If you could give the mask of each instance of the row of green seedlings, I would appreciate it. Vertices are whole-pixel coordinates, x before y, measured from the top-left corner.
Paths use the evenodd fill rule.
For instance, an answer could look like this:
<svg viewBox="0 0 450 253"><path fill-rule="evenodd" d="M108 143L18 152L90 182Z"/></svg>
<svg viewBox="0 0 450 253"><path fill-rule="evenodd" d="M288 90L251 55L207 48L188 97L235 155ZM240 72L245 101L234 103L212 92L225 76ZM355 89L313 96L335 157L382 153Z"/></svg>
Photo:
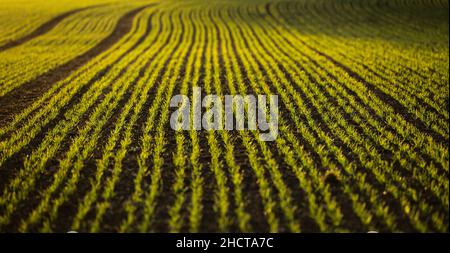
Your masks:
<svg viewBox="0 0 450 253"><path fill-rule="evenodd" d="M279 218L277 217L278 207L283 215L288 230L296 232L300 231L300 223L298 221L296 214L297 208L292 198L292 193L283 180L277 161L274 159L274 155L269 148L266 143L259 139L256 131L252 131L250 133L248 131L240 131L244 147L246 148L251 165L257 180L261 197L264 205L264 213L268 219L269 231L281 231L280 221ZM221 20L218 27L222 28L220 32L222 38L229 43L227 45L222 45L222 51L224 55L228 55L229 57L224 57L228 88L231 94L240 94L245 95L247 90L240 64L236 58L237 56L234 54L239 53L239 51L236 52L236 47L239 47L236 44L235 39L230 37L230 35L234 34L231 22ZM259 160L256 150L260 150L263 156L263 164ZM269 180L271 179L276 189L276 191L271 188ZM273 197L276 196L279 202L279 207ZM268 171L270 179L266 178L266 171ZM238 84L237 88L234 86L234 83ZM258 146L255 147L255 139ZM278 136L277 140L281 138L281 136ZM252 115L247 115L248 117L252 117ZM250 82L253 87L254 83ZM222 15L219 13L215 15ZM224 29L226 27L226 31ZM279 121L281 123L281 119Z"/></svg>
<svg viewBox="0 0 450 253"><path fill-rule="evenodd" d="M138 40L139 36L134 34L133 30L127 36L117 43L117 46L111 48L94 60L84 66L66 79L59 82L52 86L50 90L43 95L34 103L19 114L14 117L11 123L0 129L0 139L3 139L0 143L0 166L10 157L29 143L43 127L56 117L61 108L63 108L74 95L85 87L89 80L99 75L93 68L97 66L104 71L113 63L125 56L129 48Z"/></svg>
<svg viewBox="0 0 450 253"><path fill-rule="evenodd" d="M391 92L391 94L399 94L397 99L401 101L405 100L408 104L407 106L416 114L418 118L421 118L423 122L432 125L431 128L433 128L442 135L445 136L445 129L449 127L445 123L445 117L448 118L448 113L440 111L439 106L433 100L429 98L429 94L425 96L419 92L414 92L410 90L412 89L411 85L406 85L412 82L416 84L418 79L423 79L423 77L418 77L416 73L412 75L417 77L414 79L410 79L410 82L406 82L401 80L394 83L394 84L385 85L386 82L381 82L381 85L385 88L396 92ZM433 111L425 111L425 109L420 106L421 104L416 102L414 97L418 97L417 96L427 104L431 104L431 107L438 111L438 115L435 115ZM352 67L359 68L364 73L368 71L362 66L371 62L367 60L367 54L363 54L364 59L357 64L350 64ZM341 49L340 57L347 58L350 63L354 60L355 57L348 57L348 50L341 46L333 47L337 49L337 50ZM394 79L398 76L403 76L405 80L408 77L404 75L400 75L397 73L396 75L392 74L392 78L383 78L379 77L375 76L375 80L371 80L371 83L376 83L380 84L380 78L384 81L387 80ZM392 57L388 61L383 63L388 65L392 66ZM367 31L374 33L373 31L369 31L371 29L366 28L362 30ZM434 126L433 122L437 122L437 126ZM377 66L378 69L379 64L377 65L370 64L373 66ZM317 30L317 27L310 27ZM405 71L403 67L402 67L403 74ZM311 23L305 26L311 26ZM364 50L355 50L358 52ZM373 58L374 60L379 58L380 57ZM400 86L395 84L404 84ZM385 52L386 48L382 50ZM423 87L421 93L423 93ZM379 54L382 55L387 55L385 54ZM414 107L419 107L415 109ZM372 44L372 48L374 48ZM435 90L436 92L439 90Z"/></svg>
<svg viewBox="0 0 450 253"><path fill-rule="evenodd" d="M290 153L292 153L286 145L286 141L280 135L277 139L277 146L283 154L287 164L291 166L299 181L301 188L305 190L308 195L307 198L310 203L309 207L310 209L310 213L317 222L321 230L327 230L327 226L324 215L324 210L320 208L316 201L317 197L313 194L313 187L303 170L306 169L312 173L316 170L312 168L313 162L309 155L306 154L303 149L295 148L297 152L301 152L300 156L301 160L300 162ZM329 192L324 189L324 197L329 207L331 216L334 224L339 224L341 217L340 211L335 207L336 205L335 201L331 199ZM259 88L254 86L258 83L265 83L264 79L261 72L257 72L257 73L249 75L254 91L260 92ZM279 120L280 130L284 135L286 133L287 138L293 138L293 133L289 131L287 126L281 116ZM322 190L324 186L318 177L314 177L310 180L319 185ZM268 86L264 85L263 88L264 93L270 93ZM290 143L296 143L296 140L290 139ZM280 94L283 100L285 100L284 94ZM301 167L297 164L302 164L304 168ZM317 174L312 174L313 176L317 176ZM251 67L247 67L248 70Z"/></svg>
<svg viewBox="0 0 450 253"><path fill-rule="evenodd" d="M103 161L105 161L105 157L113 156L114 164L112 171L112 176L106 181L105 188L101 196L103 201L96 205L96 211L94 220L90 225L90 232L99 232L101 223L103 217L110 206L110 201L114 195L115 185L119 179L122 168L122 161L126 155L127 149L131 142L131 132L133 124L128 123L124 135L124 139L121 140L121 148L113 154L109 153L106 150L103 157ZM144 71L147 69L153 70L152 66L147 64L153 62L153 60L158 61L158 57L151 57L150 53L154 54L160 51L157 47L149 49L149 55L145 55L145 57L139 57L147 63L141 62L141 69L136 73L144 73L143 76L136 76L137 87L131 97L131 98L125 108L133 108L133 114L130 119L130 122L136 122L140 107L141 109L148 91L155 82L148 82L148 80L150 73ZM140 97L139 104L132 104L137 102L135 100L138 95ZM97 168L100 170L105 170L106 168L101 165ZM161 41L157 44L167 45ZM141 44L145 46L146 42ZM115 139L113 135L111 139ZM75 219L74 223L76 223Z"/></svg>
<svg viewBox="0 0 450 253"><path fill-rule="evenodd" d="M334 27L331 26L327 27L323 26L325 18L320 15L322 9L327 9L328 5L324 2L317 2L323 4L322 6L310 5L303 6L295 5L279 5L274 8L282 8L285 15L282 16L286 19L286 14L292 22L296 16L287 13L291 11L297 11L307 18L306 19L300 18L295 18L296 21L310 20L312 19L317 20L316 27L320 24L323 32L330 32L336 34L337 30L333 29L329 31L326 30ZM349 35L356 35L352 41L345 41L348 43L353 43L355 47L363 48L362 45L368 45L372 43L362 39L359 39L358 36L365 35L363 36L376 34L381 31L378 27L371 24L363 24L359 25L351 24L342 31ZM411 63L416 62L417 56L414 51L406 50L399 51L400 47L396 46L394 47L392 43L382 41L378 39L377 44L382 45L381 50L392 50L391 54L387 55L383 54L379 54L378 57L388 59L394 57L403 62L397 62L412 68ZM441 56L436 58L436 54L428 51L423 51L420 56L423 60L418 64L433 63L436 61L445 61L446 59ZM348 9L349 15L345 16L336 16L335 19L341 19L346 22L347 22L358 17L359 14ZM393 31L395 36L400 37L404 37L404 31L397 29ZM423 34L416 32L416 36L419 36ZM377 49L378 47L374 48L371 48L372 51ZM374 15L378 13L370 13L370 15ZM372 12L372 9L367 10ZM409 28L405 27L406 31ZM381 15L383 18L385 15Z"/></svg>
<svg viewBox="0 0 450 253"><path fill-rule="evenodd" d="M225 162L229 172L233 189L234 203L235 210L234 211L237 222L237 226L241 232L251 232L251 227L249 223L250 219L250 216L246 209L249 205L246 205L243 190L243 173L240 167L236 162L234 158L234 149L235 143L227 131L221 131L220 134L225 147ZM222 36L215 20L211 16L213 11L208 11L209 18L204 23L212 22L215 25L209 27L210 34L214 34L214 36L207 36L213 39L211 48L212 52L212 56L213 76L212 76L215 92L218 96L223 97L223 93L221 89L222 85L220 77L222 71L224 71L224 66L221 67L219 61L219 52L222 52L223 46L221 42ZM245 120L244 114L236 119L237 122ZM205 83L209 85L209 82Z"/></svg>
<svg viewBox="0 0 450 253"><path fill-rule="evenodd" d="M158 89L152 105L149 110L149 116L142 127L142 135L139 141L141 146L141 152L138 157L138 172L135 181L135 190L125 208L127 215L120 227L120 231L126 231L135 230L132 226L136 224L138 231L145 232L152 231L151 227L156 209L156 205L161 192L162 183L161 172L163 164L162 154L164 153L166 144L164 128L167 126L167 122L170 97L177 83L180 73L181 68L185 65L184 59L192 46L193 27L184 23L190 13L182 9L177 17L181 21L173 28L177 33L177 37L171 40L174 46L168 53L165 60L158 63L161 67L167 68L164 73L154 73L150 80L155 81L158 75L162 75L162 82L158 85ZM142 220L137 220L137 207L143 207L142 214ZM148 185L144 185L144 189L141 188L147 175L150 176ZM157 122L156 117L162 119Z"/></svg>
<svg viewBox="0 0 450 253"><path fill-rule="evenodd" d="M47 232L51 231L51 225L57 217L59 207L68 200L71 195L75 192L80 173L84 166L84 162L93 151L97 144L101 135L102 129L114 112L120 100L126 92L131 92L128 87L134 84L128 80L138 78L139 72L137 69L138 65L134 68L129 67L129 73L126 73L123 79L117 80L117 88L112 87L112 92L107 95L90 116L88 121L79 132L79 134L71 143L69 150L66 154L64 159L60 161L58 170L55 174L53 183L44 193L44 198L36 209L34 209L27 220L23 222L20 229L26 231L27 227L40 221L40 219L44 219L42 231ZM62 190L59 187L66 177L70 177ZM52 200L51 196L58 190L59 196ZM73 170L71 176L67 175L69 170ZM130 88L139 90L140 87L135 86ZM42 217L44 213L48 213L48 217ZM136 61L137 65L141 62ZM51 200L52 205L49 206Z"/></svg>
<svg viewBox="0 0 450 253"><path fill-rule="evenodd" d="M111 207L110 202L114 196L115 188L123 170L122 166L122 162L126 155L128 149L132 143L132 131L137 121L149 91L153 87L153 83L147 82L151 72L146 72L138 81L139 90L141 90L140 94L134 93L124 110L109 137L101 158L97 163L96 179L94 184L89 193L85 195L84 200L79 207L72 225L72 230L77 230L81 227L86 230L90 229L91 232L98 232L101 228L101 222L106 211ZM165 15L158 13L158 16L153 18L152 23L164 27L164 31L165 37L160 37L158 33L149 37L140 44L144 46L148 44L155 45L154 49L144 54L147 59L158 60L155 56L166 43L162 43L170 33L170 26L165 25L170 14ZM94 221L89 225L85 219L86 215L92 210L92 206L97 200L98 196L101 196L102 201L96 204ZM112 167L112 175L106 179L102 177L109 167ZM103 179L105 181L104 190L100 192ZM155 43L158 39L161 42ZM165 21L162 21L163 15ZM153 28L156 28L153 24Z"/></svg>
<svg viewBox="0 0 450 253"><path fill-rule="evenodd" d="M181 231L185 224L185 220L182 214L182 209L185 205L186 199L186 191L187 187L185 183L187 174L186 171L192 168L186 152L189 147L183 132L179 131L175 133L176 145L176 151L173 155L173 164L175 167L175 177L174 182L171 188L174 198L174 200L168 210L169 218L168 224L170 232L176 233ZM195 38L196 44L189 57L185 70L184 78L181 85L180 94L187 95L189 88L189 82L195 83L198 81L194 79L193 68L198 67L196 63L200 60L199 56L202 47L198 44L201 32L196 26L195 29ZM198 11L194 11L191 18L192 21L198 18Z"/></svg>
<svg viewBox="0 0 450 253"><path fill-rule="evenodd" d="M99 103L95 102L111 83L114 83L115 75L105 75L100 80L93 84L91 88L84 94L79 103L75 105L64 115L66 120L62 121L46 135L41 144L24 162L24 168L21 169L13 180L8 185L5 189L3 195L0 199L0 205L7 205L6 212L2 214L2 224L7 222L14 209L16 204L26 198L35 184L37 179L45 169L45 164L56 152L65 136L79 123L79 119L86 113L91 106ZM38 125L31 134L31 138L38 133L44 125ZM121 60L127 65L131 55L126 56ZM57 111L51 117L43 120L45 124L57 115ZM98 67L104 67L108 65L112 59L107 59L104 64ZM66 102L71 98L65 98L64 93L58 93L64 97L62 102ZM72 82L73 85L81 86L79 82ZM65 104L62 104L60 108L55 108L52 110L58 110ZM87 80L82 83L87 83L89 79L84 76ZM112 73L120 74L119 70ZM132 46L132 40L128 46ZM96 75L94 72L91 77ZM82 81L76 79L73 81ZM136 40L140 37L137 35ZM20 134L20 130L16 133ZM12 136L13 141L15 136ZM18 191L19 187L22 190ZM71 86L70 83L66 85Z"/></svg>
<svg viewBox="0 0 450 253"><path fill-rule="evenodd" d="M441 179L441 177L437 177L437 173L436 175L437 172L433 170L431 170L432 179L434 180ZM423 162L425 162L424 159L420 159L422 160L421 163L421 164L425 165L427 164ZM410 152L411 153L409 154L414 156L415 154ZM444 182L443 182L444 184L446 183ZM441 154L443 154L442 152ZM425 171L427 171L426 169Z"/></svg>
<svg viewBox="0 0 450 253"><path fill-rule="evenodd" d="M0 64L0 74L2 78L0 82L0 97L4 94L61 64L92 47L111 32L123 12L127 11L130 8L113 8L95 8L89 11L84 11L78 14L71 16L62 22L49 33L35 39L19 47L11 49L1 53L2 57Z"/></svg>
<svg viewBox="0 0 450 253"><path fill-rule="evenodd" d="M390 94L398 94L398 100L407 102L406 106L412 110L423 122L431 124L436 121L437 126L430 126L437 132L446 137L445 131L449 129L446 123L448 119L448 112L442 111L440 106L435 102L435 98L429 96L431 94L438 93L439 89L425 89L422 87L415 87L428 80L416 73L410 73L406 76L404 71L408 72L405 66L392 64L392 56L385 54L387 48L376 46L370 47L371 51L379 50L379 57L372 56L374 61L368 61L367 57L370 55L367 50L363 50L361 42L349 44L345 41L341 44L337 43L332 52L337 51L341 59L346 61L344 64L360 69L356 72L361 73L369 74L373 72L375 75L370 82L387 89ZM349 29L344 31L350 33L356 31L360 34L373 34L376 32L373 25L365 26L350 26ZM356 60L354 55L350 57L345 45L355 47L361 48L361 50L355 50L355 52L364 52L364 54L360 53L359 57L364 57L360 60ZM416 97L438 112L436 116L433 111L425 111L416 100ZM315 40L314 43L318 43L318 45L324 44L323 41L328 41L325 45L329 45L329 42L335 42L336 38L332 40L324 38L319 41ZM385 65L388 72L391 68L395 70L388 73L380 73L378 70L381 66ZM306 29L316 29L309 24L300 26ZM371 66L370 72L364 69ZM348 15L344 17L336 17L337 19L348 17ZM315 14L314 10L307 13ZM421 69L426 69L425 64ZM380 78L385 82L380 82ZM381 62L377 59L383 59ZM389 82L388 86L385 81ZM394 52L399 50L393 50ZM439 78L437 75L435 78ZM438 86L442 87L442 84Z"/></svg>
<svg viewBox="0 0 450 253"><path fill-rule="evenodd" d="M311 118L310 121L310 122L314 122ZM313 127L312 125L311 127Z"/></svg>
<svg viewBox="0 0 450 253"><path fill-rule="evenodd" d="M62 2L53 1L46 4L41 1L36 1L23 5L17 4L17 2L2 2L2 25L0 33L0 46L12 41L16 40L29 34L46 22L47 22L56 16L62 13L73 10L78 8L87 7L93 4L85 1L78 1L73 4ZM27 15L16 15L17 12Z"/></svg>
<svg viewBox="0 0 450 253"><path fill-rule="evenodd" d="M186 165L183 145L184 137L182 132L176 132L177 150L177 154L174 154L174 163L177 167L176 176L176 181L173 186L173 190L176 200L169 212L171 217L169 223L172 232L179 232L184 222L183 221L180 214L180 210L185 200L184 181ZM228 210L228 199L227 195L228 189L226 185L226 176L223 171L219 158L221 152L214 137L214 133L210 132L208 139L211 149L210 153L212 154L211 167L215 173L218 186L215 195L215 210L219 210L219 231L227 231L230 222L227 216ZM192 56L189 57L189 61L192 65L196 59L197 62L193 80L191 82L191 67L188 65L181 90L181 94L187 94L188 86L189 83L197 84L199 71L203 55L206 59L211 58L211 50L206 41L205 29L201 25L203 23L198 21L199 17L194 21L196 29L196 38L198 51L194 52ZM194 232L198 231L202 215L197 212L201 209L195 205L201 205L201 199L193 194L191 209L190 231ZM243 231L248 231L248 214L243 213L242 208L243 205L241 196L242 192L238 189L238 198L240 202L237 214ZM238 172L238 168L234 162L231 144L227 141L228 150L227 163L231 165ZM206 89L210 91L209 84L211 81L211 73L207 72L205 78ZM193 130L189 133L196 136L192 136L192 140L196 140L197 131ZM211 64L209 60L205 65L205 69L211 69ZM193 192L196 193L195 188L203 186L193 183ZM208 48L207 52L205 57L204 48ZM197 16L201 14L198 9ZM197 55L194 59L194 53ZM199 145L198 143L192 144Z"/></svg>
<svg viewBox="0 0 450 253"><path fill-rule="evenodd" d="M356 25L351 22L351 15L337 15L335 19L342 19L350 25L342 31L354 37L351 41L333 37L333 40L327 40L333 42L338 41L353 48L359 49L350 51L354 53L362 52L357 57L363 57L363 61L359 63L366 63L370 54L372 59L367 63L372 63L371 65L377 67L373 71L378 71L381 67L387 70L393 69L395 75L387 75L390 77L400 76L404 78L412 77L426 80L419 73L425 69L434 68L437 61L442 66L437 69L438 72L433 72L429 74L438 81L447 75L445 65L448 65L448 59L441 53L433 53L431 56L425 57L430 50L422 51L420 56L423 60L417 62L417 52L409 50L398 50L402 48L392 46L392 43L385 43L382 41L376 41L380 46L374 47L372 41L368 42L362 39L357 39L362 35L364 37L379 33L380 29L376 26L372 25ZM296 5L292 6L276 6L280 8L283 7L282 13L289 13L290 10L295 10L301 12L305 19L299 19L296 21L311 20L319 20L319 24L323 23L324 18L319 15L320 11L328 6L324 4L324 6L320 6L322 9L308 9L309 6L300 6ZM432 89L428 89L427 95L429 92L438 96L442 96L442 92L438 92L443 86L431 81L427 86L431 85ZM322 27L322 32L327 32L334 35L336 31L332 25L328 27ZM392 31L396 32L395 36L404 37L404 29ZM348 10L349 14L353 14L353 20L360 14ZM397 64L392 64L393 57L395 57ZM312 27L318 30L317 23ZM312 26L308 21L306 26ZM376 15L380 13L371 13L371 15ZM320 39L327 39L325 35ZM423 88L416 91L423 92ZM388 49L390 54L385 53ZM303 27L303 23L301 23L300 27ZM429 40L430 36L425 36ZM410 79L414 83L415 79ZM285 18L286 14L281 16ZM347 50L346 55L350 52ZM415 87L408 87L410 88L415 89ZM337 49L343 48L339 46ZM366 50L370 47L370 51ZM443 70L445 71L439 74Z"/></svg>
<svg viewBox="0 0 450 253"><path fill-rule="evenodd" d="M449 184L445 182L442 182L442 177L439 177L437 171L432 169L433 170L424 170L425 172L430 171L431 171L431 173L433 180L440 180L440 182L439 183L444 185L444 186ZM419 164L423 166L423 165L427 165L424 158L422 158ZM445 164L445 161L441 160L440 159L441 164L440 162L441 166L443 164L444 168L446 167ZM446 153L444 151L443 153L442 147L439 152L438 155ZM415 156L415 153L409 152L409 155ZM420 143L418 146L419 146L422 144ZM433 164L429 165L432 166L433 166ZM429 185L430 185L430 183L426 184ZM428 175L427 175L428 177L430 176ZM426 178L423 179L426 180ZM413 161L416 162L418 161ZM442 163L443 161L444 163ZM447 168L446 170L448 170Z"/></svg>

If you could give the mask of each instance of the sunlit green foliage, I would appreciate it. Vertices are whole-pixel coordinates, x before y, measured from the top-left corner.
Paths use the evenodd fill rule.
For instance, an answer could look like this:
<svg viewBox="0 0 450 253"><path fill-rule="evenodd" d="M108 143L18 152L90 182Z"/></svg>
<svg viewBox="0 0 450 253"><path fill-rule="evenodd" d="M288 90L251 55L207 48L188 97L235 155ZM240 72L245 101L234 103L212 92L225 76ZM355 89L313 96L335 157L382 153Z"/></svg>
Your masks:
<svg viewBox="0 0 450 253"><path fill-rule="evenodd" d="M146 7L134 16L131 30L112 46L45 91L31 105L0 127L0 231L43 232L76 230L93 232L218 231L298 232L307 231L338 232L379 230L384 231L449 231L449 169L448 138L449 68L448 0L315 0L177 1L173 0ZM112 32L125 12L147 5L147 1L129 1L85 0L69 4L61 0L37 6L38 0L28 7L0 0L0 22L0 46L23 36L60 13L83 7L89 7L66 18L48 32L25 43L0 52L0 97L92 48ZM191 95L194 86L200 86L205 94L277 94L280 102L279 135L274 142L260 141L258 131L174 131L169 127L170 99L177 94ZM23 9L24 17L14 15Z"/></svg>

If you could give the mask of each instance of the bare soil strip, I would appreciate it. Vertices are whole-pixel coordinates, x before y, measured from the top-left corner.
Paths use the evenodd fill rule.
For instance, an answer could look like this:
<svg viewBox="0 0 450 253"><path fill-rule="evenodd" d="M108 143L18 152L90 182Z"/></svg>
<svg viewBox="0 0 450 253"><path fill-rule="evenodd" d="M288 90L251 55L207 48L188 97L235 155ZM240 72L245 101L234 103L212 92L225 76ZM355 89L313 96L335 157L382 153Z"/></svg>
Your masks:
<svg viewBox="0 0 450 253"><path fill-rule="evenodd" d="M66 78L73 72L101 53L107 50L117 42L131 30L134 17L141 11L146 8L156 4L150 4L134 9L130 11L120 18L112 33L88 51L61 65L37 77L33 80L27 82L11 91L0 98L0 126L4 125L10 120L12 116L20 112L32 103L50 88L55 83Z"/></svg>

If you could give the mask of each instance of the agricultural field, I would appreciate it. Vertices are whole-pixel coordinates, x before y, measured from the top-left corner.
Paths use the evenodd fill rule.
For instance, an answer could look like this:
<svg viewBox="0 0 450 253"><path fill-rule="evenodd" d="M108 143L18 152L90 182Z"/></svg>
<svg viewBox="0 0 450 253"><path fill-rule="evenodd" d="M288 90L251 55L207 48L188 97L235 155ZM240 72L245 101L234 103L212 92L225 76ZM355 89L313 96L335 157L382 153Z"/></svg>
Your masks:
<svg viewBox="0 0 450 253"><path fill-rule="evenodd" d="M120 1L116 0L0 0L0 232L272 232L449 232L449 2L444 0L147 0ZM170 125L172 97L181 93L192 99L195 87L201 88L201 95L278 95L278 134L273 141L260 140L261 130L174 130ZM247 112L241 119L253 116Z"/></svg>

